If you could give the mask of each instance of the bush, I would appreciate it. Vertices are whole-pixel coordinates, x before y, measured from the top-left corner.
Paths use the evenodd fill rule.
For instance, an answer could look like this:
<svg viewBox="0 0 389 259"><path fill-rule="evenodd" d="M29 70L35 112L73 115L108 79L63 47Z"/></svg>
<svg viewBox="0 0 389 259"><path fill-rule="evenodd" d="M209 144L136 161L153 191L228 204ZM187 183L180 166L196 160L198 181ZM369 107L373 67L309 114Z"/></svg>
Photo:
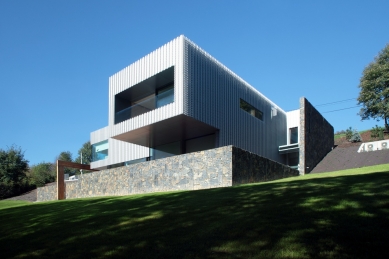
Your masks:
<svg viewBox="0 0 389 259"><path fill-rule="evenodd" d="M56 177L55 165L51 163L47 163L43 162L36 165L32 166L30 170L29 171L29 178L30 182L38 187L41 187L48 183L54 182Z"/></svg>
<svg viewBox="0 0 389 259"><path fill-rule="evenodd" d="M24 157L24 153L20 147L13 145L6 150L0 149L0 199L2 199L18 195L30 189L32 189L26 176L26 172L28 171L28 161Z"/></svg>
<svg viewBox="0 0 389 259"><path fill-rule="evenodd" d="M353 130L350 126L346 131L346 140L351 141L351 139L353 135Z"/></svg>
<svg viewBox="0 0 389 259"><path fill-rule="evenodd" d="M0 182L0 199L4 199L12 197L17 196L24 193L29 191L35 188L35 186L30 184L27 179L25 179L16 184L14 183L8 183Z"/></svg>
<svg viewBox="0 0 389 259"><path fill-rule="evenodd" d="M384 138L384 128L382 127L380 127L376 125L376 126L371 129L371 138L373 139L378 138L378 140L383 140Z"/></svg>
<svg viewBox="0 0 389 259"><path fill-rule="evenodd" d="M349 141L354 143L357 142L361 142L362 140L361 136L357 130L353 130L355 131L353 132L351 137Z"/></svg>

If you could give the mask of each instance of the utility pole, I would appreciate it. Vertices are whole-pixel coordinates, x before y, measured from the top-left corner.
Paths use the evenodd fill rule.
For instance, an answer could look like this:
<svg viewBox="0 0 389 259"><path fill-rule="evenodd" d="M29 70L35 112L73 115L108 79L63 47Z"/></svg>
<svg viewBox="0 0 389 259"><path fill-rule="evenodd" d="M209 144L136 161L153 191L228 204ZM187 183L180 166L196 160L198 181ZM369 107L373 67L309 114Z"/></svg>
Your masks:
<svg viewBox="0 0 389 259"><path fill-rule="evenodd" d="M82 159L83 161L83 154L81 151L81 164L83 164ZM80 169L81 175L82 177L83 173L83 169Z"/></svg>

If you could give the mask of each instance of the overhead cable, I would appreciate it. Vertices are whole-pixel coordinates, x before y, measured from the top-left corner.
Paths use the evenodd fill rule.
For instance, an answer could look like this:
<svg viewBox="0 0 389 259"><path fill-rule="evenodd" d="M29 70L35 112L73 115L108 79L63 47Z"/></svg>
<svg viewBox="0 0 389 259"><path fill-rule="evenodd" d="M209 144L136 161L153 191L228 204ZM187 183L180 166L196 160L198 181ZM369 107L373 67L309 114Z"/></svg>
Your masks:
<svg viewBox="0 0 389 259"><path fill-rule="evenodd" d="M352 107L351 107L340 109L330 111L322 112L323 113L327 113L339 111L349 109L360 107L362 106L360 105Z"/></svg>
<svg viewBox="0 0 389 259"><path fill-rule="evenodd" d="M357 99L358 98L349 98L351 99L347 99L333 102L327 103L316 105L315 105L316 107L321 106L331 105L333 104L345 102Z"/></svg>

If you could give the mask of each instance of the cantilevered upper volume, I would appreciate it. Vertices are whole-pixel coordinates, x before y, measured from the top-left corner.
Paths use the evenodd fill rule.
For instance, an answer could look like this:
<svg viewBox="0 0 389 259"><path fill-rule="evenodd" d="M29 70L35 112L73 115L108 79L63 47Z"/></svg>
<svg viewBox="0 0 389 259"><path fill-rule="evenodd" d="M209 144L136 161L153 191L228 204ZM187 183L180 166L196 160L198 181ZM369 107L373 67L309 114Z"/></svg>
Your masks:
<svg viewBox="0 0 389 259"><path fill-rule="evenodd" d="M92 168L107 168L215 148L228 145L233 145L272 160L293 166L299 165L299 151L301 119L297 112L288 114L258 91L187 38L181 35L110 77L109 82L109 107L108 126L91 133L91 143L93 147L94 161L91 165ZM292 124L298 127L287 128Z"/></svg>

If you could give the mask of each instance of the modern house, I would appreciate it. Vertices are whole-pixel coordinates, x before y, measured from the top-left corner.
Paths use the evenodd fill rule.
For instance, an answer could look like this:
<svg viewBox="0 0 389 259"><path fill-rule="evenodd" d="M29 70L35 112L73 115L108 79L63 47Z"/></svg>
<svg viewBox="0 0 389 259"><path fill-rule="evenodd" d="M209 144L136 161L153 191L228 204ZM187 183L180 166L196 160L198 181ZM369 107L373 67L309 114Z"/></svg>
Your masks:
<svg viewBox="0 0 389 259"><path fill-rule="evenodd" d="M155 192L183 190L194 190L233 186L233 185L266 181L309 173L333 147L333 128L317 110L304 98L300 98L300 108L294 111L286 112L183 35L173 40L110 77L109 82L109 107L108 126L91 133L93 160L90 166L71 163L78 168L99 170L95 172L81 175L77 181L63 181L63 167L70 163L57 160L58 178L57 185L38 188L37 201L113 195L126 195Z"/></svg>
<svg viewBox="0 0 389 259"><path fill-rule="evenodd" d="M231 145L276 162L299 169L301 174L308 173L333 147L333 128L317 110L304 98L300 98L300 109L294 111L286 112L237 75L183 35L181 35L110 77L109 82L109 107L108 126L91 133L91 142L93 149L93 161L90 168L97 169L107 169L184 154L207 150Z"/></svg>

